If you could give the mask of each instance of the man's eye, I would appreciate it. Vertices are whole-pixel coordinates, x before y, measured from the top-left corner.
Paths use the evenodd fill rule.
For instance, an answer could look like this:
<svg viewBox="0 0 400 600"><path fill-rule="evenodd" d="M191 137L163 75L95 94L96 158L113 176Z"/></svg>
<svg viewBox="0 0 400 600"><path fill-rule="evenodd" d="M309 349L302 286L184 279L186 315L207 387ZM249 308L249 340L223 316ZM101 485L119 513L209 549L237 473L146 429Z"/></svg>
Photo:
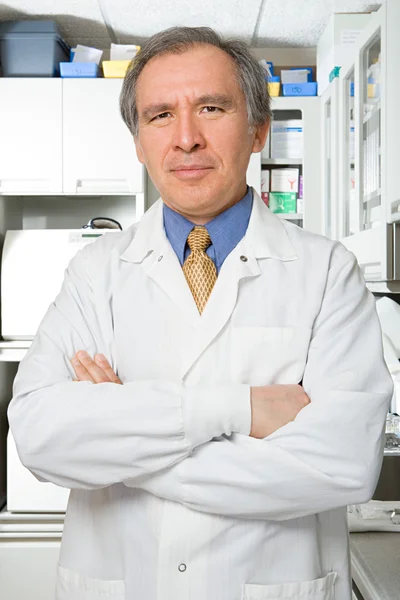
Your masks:
<svg viewBox="0 0 400 600"><path fill-rule="evenodd" d="M207 106L203 108L206 109L206 112L214 113L220 111L221 111L221 109L217 107L213 106Z"/></svg>
<svg viewBox="0 0 400 600"><path fill-rule="evenodd" d="M155 116L153 120L159 120L164 118L171 113L168 112L165 112L160 114L156 116Z"/></svg>

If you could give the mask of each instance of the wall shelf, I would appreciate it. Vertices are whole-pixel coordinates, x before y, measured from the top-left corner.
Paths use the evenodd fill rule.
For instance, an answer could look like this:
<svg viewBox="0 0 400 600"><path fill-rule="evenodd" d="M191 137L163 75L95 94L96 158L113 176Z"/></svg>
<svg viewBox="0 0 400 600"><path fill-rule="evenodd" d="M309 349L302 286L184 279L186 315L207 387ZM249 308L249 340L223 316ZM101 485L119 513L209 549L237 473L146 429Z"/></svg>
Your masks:
<svg viewBox="0 0 400 600"><path fill-rule="evenodd" d="M32 341L26 340L28 341L0 341L0 362L20 362L24 357L32 343Z"/></svg>
<svg viewBox="0 0 400 600"><path fill-rule="evenodd" d="M296 159L288 158L261 158L262 165L302 165L303 163L303 158Z"/></svg>

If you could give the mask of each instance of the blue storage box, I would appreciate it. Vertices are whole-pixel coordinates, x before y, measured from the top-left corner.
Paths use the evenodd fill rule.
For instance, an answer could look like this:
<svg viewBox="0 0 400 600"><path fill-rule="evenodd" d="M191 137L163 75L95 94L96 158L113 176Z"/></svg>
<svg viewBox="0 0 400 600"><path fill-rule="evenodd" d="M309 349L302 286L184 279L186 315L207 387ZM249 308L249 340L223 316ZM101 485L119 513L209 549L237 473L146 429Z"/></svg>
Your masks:
<svg viewBox="0 0 400 600"><path fill-rule="evenodd" d="M271 74L271 76L274 76L274 66L272 62L270 61L266 61L267 64Z"/></svg>
<svg viewBox="0 0 400 600"><path fill-rule="evenodd" d="M317 82L307 82L305 83L282 84L282 92L283 96L317 96Z"/></svg>
<svg viewBox="0 0 400 600"><path fill-rule="evenodd" d="M31 21L12 21L0 23L0 53L3 77L50 77L59 76L59 62L68 61L70 48L61 37L55 22L50 20L35 20Z"/></svg>
<svg viewBox="0 0 400 600"><path fill-rule="evenodd" d="M99 77L99 66L94 62L60 62L60 73L61 77L66 78L94 78Z"/></svg>

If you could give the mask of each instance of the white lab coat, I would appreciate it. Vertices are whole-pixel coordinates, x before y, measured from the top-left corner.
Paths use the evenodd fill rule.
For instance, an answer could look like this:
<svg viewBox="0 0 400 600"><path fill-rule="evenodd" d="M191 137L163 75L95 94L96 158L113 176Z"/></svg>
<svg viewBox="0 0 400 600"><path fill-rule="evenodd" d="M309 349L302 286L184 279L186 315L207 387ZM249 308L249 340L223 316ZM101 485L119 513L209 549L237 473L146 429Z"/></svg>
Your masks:
<svg viewBox="0 0 400 600"><path fill-rule="evenodd" d="M382 432L393 386L383 359L381 333L373 297L367 290L353 254L339 243L301 229L274 216L256 194L247 234L226 259L203 315L199 315L176 256L163 231L161 199L127 232L107 235L84 248L70 263L61 292L49 309L28 354L20 365L8 416L22 462L40 479L72 488L65 523L58 575L57 600L122 600L285 600L305 597L309 600L351 600L346 505L368 501L373 493L382 461ZM263 440L250 438L250 385L293 384L301 381L312 402L291 422ZM69 360L78 349L105 353L125 385L74 383Z"/></svg>

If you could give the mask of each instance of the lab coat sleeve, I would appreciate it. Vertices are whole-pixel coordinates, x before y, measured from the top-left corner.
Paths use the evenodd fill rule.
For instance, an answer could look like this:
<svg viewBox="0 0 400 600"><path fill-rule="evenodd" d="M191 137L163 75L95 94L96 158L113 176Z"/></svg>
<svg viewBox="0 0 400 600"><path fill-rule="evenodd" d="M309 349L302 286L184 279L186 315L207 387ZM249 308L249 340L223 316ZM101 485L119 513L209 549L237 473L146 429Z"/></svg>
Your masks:
<svg viewBox="0 0 400 600"><path fill-rule="evenodd" d="M67 270L61 292L46 314L30 349L20 365L14 385L14 396L9 406L8 414L10 425L22 463L40 480L48 481L67 488L95 489L128 480L137 481L144 475L162 470L189 455L196 446L223 434L229 435L234 431L249 432L251 418L249 386L194 387L186 389L178 383L169 381L138 381L120 385L109 383L74 382L75 375L69 360L79 349L86 349L93 357L96 352L108 354L104 334L107 324L101 308L97 309L95 299L95 286L89 275L97 270L90 267L89 260L94 250L87 247L71 261Z"/></svg>
<svg viewBox="0 0 400 600"><path fill-rule="evenodd" d="M381 467L384 424L393 390L392 381L383 359L380 324L376 313L375 300L366 287L355 257L340 244L331 263L320 311L315 320L302 385L312 401L293 420L262 441L238 434L220 437L196 448L190 457L143 483L142 487L152 493L183 504L194 510L243 518L274 520L286 520L369 500L374 492Z"/></svg>

